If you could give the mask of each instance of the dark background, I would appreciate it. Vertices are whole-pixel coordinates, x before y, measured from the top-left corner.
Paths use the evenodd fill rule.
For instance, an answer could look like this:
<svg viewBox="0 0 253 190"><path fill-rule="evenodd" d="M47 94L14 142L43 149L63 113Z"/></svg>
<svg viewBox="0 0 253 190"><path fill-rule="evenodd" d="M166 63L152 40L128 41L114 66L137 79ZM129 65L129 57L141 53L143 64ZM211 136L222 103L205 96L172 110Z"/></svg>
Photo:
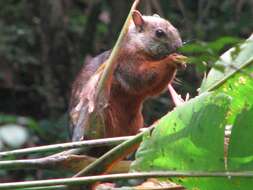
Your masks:
<svg viewBox="0 0 253 190"><path fill-rule="evenodd" d="M0 2L0 127L7 124L14 123L26 127L29 132L29 139L17 148L68 141L67 128L67 110L71 85L84 60L112 47L116 40L120 30L129 11L132 1L128 0L9 0ZM204 74L218 58L219 55L241 39L245 39L252 33L253 25L253 1L247 0L142 0L139 8L143 14L149 15L155 13L171 21L179 30L188 48L181 50L188 56L193 56L192 63L185 71L179 72L174 87L184 96L188 91L192 97L198 94L196 90L199 86ZM170 110L173 106L167 92L158 98L150 100L144 105L144 114L148 125ZM5 143L0 150L14 148ZM22 175L16 179L26 178L26 175Z"/></svg>

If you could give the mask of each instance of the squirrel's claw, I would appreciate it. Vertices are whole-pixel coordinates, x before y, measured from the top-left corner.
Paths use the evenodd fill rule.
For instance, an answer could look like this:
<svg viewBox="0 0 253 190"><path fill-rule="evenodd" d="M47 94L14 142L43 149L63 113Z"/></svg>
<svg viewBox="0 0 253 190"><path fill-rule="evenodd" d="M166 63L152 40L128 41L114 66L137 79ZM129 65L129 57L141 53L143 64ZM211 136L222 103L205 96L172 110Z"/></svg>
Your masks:
<svg viewBox="0 0 253 190"><path fill-rule="evenodd" d="M171 63L175 64L179 69L185 69L186 67L186 63L188 59L187 57L180 54L174 53L172 54L171 54L167 57L169 58Z"/></svg>

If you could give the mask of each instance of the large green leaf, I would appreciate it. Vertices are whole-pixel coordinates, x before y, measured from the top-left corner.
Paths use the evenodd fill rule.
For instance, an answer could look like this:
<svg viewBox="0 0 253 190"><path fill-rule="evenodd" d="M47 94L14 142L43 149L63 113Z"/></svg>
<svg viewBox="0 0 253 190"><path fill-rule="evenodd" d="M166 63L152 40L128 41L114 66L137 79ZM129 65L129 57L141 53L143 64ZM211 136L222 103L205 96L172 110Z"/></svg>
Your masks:
<svg viewBox="0 0 253 190"><path fill-rule="evenodd" d="M253 144L253 140L252 136L253 132L253 107L245 106L243 110L237 117L233 126L230 141L228 152L228 157L231 158L236 158L236 159L240 158L244 158L245 159L241 159L242 163L251 163L251 167L247 169L249 169L253 170L253 148L251 145ZM229 165L228 165L232 170L237 169L237 168L230 163L231 160L228 160Z"/></svg>
<svg viewBox="0 0 253 190"><path fill-rule="evenodd" d="M253 89L253 82L252 78L253 68L253 34L249 39L239 46L233 48L228 51L222 55L220 59L215 65L218 66L224 66L225 69L224 72L218 70L214 68L209 73L207 77L203 82L200 88L200 93L208 91L212 91L221 92L225 93L232 97L233 99L231 106L231 112L229 118L229 123L232 124L236 116L244 108L245 104L252 105L253 103L253 95L252 97Z"/></svg>
<svg viewBox="0 0 253 190"><path fill-rule="evenodd" d="M232 48L223 54L220 58L215 64L216 65L220 65L225 67L225 71L221 71L216 69L215 68L210 71L207 77L202 83L200 88L200 92L211 90L218 87L225 81L235 73L241 73L240 69L242 69L246 67L253 61L253 53L252 55L253 49L253 34L251 37L242 44Z"/></svg>
<svg viewBox="0 0 253 190"><path fill-rule="evenodd" d="M182 170L186 171L190 170L201 171L225 171L224 156L224 130L226 123L226 118L229 112L230 97L223 94L217 94L209 93L201 95L178 107L160 120L151 135L146 137L141 145L136 156L136 160L132 166L133 170L143 171L166 170ZM191 178L174 178L175 182L179 183L191 189L197 188L207 190L225 189L224 187L230 188L231 184L228 179L200 178L201 179Z"/></svg>
<svg viewBox="0 0 253 190"><path fill-rule="evenodd" d="M233 125L232 132L230 139L230 142L228 148L228 170L231 171L252 171L253 169L253 149L251 145L253 144L253 140L252 136L253 132L253 107L250 107L246 105L240 114L237 116ZM252 188L253 183L252 179L250 180L243 178L234 178L233 180L238 189L247 190Z"/></svg>
<svg viewBox="0 0 253 190"><path fill-rule="evenodd" d="M232 97L231 110L228 116L228 124L232 125L231 137L229 141L227 158L228 162L228 170L233 171L253 171L253 149L250 145L252 144L253 140L252 136L253 132L253 112L252 108L253 104L253 74L253 34L245 43L226 52L216 64L225 66L225 73L212 69L206 79L201 86L201 93L210 90L217 92L222 92L227 94ZM236 178L232 180L237 185L237 189L249 189L252 187L252 183L248 180L244 178Z"/></svg>

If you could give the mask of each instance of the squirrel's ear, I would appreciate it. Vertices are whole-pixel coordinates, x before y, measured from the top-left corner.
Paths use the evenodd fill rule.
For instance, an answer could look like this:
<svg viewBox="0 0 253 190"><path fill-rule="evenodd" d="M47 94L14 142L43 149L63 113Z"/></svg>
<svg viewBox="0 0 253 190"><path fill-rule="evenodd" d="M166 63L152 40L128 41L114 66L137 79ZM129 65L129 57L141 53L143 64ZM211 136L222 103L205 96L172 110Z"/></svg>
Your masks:
<svg viewBox="0 0 253 190"><path fill-rule="evenodd" d="M143 28L144 24L144 20L141 13L139 11L135 10L132 12L132 18L135 25L138 29L140 32Z"/></svg>

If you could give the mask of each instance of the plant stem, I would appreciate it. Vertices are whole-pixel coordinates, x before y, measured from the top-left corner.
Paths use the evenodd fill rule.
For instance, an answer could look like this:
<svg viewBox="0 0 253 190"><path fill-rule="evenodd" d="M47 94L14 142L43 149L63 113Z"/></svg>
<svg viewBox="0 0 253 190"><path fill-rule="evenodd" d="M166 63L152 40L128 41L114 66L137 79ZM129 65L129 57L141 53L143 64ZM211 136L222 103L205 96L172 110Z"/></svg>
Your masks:
<svg viewBox="0 0 253 190"><path fill-rule="evenodd" d="M108 98L110 92L111 80L113 73L117 63L116 60L120 50L124 38L128 32L128 28L130 23L133 10L135 10L140 0L135 0L131 8L127 18L122 29L110 56L108 60L105 65L105 68L99 81L98 85L98 89L95 96L95 99L98 105L97 110L99 111L104 109L107 104ZM126 154L130 152L131 148L133 152L137 148L142 139L142 135L138 135L131 140L133 141L128 141L123 143L116 148L113 149L101 157L96 161L76 174L73 178L81 175L90 173L94 173L93 170L94 170L96 174L102 173L109 170L109 166L123 158Z"/></svg>
<svg viewBox="0 0 253 190"><path fill-rule="evenodd" d="M118 38L107 61L106 62L105 68L99 81L98 86L98 90L96 94L96 102L99 102L99 108L102 109L107 105L108 98L110 91L111 82L110 82L115 68L117 64L116 60L119 54L120 49L124 38L126 36L131 19L132 13L132 11L136 9L137 5L138 5L140 0L135 0L131 8L127 18L122 29Z"/></svg>
<svg viewBox="0 0 253 190"><path fill-rule="evenodd" d="M96 160L96 158L84 155L58 154L59 155L54 155L46 157L33 159L18 160L4 161L0 161L0 167L2 170L33 169L40 169L57 170L67 172L76 172L89 165ZM110 172L113 173L119 173L128 172L130 167L131 161L120 161L114 165Z"/></svg>
<svg viewBox="0 0 253 190"><path fill-rule="evenodd" d="M119 161L128 154L135 150L138 146L141 141L144 134L154 128L152 127L150 127L150 128L140 133L134 137L126 141L115 147L93 162L85 168L77 173L77 174L72 177L77 177L82 175L99 174L103 173L107 171L118 161Z"/></svg>
<svg viewBox="0 0 253 190"><path fill-rule="evenodd" d="M118 174L105 175L93 176L84 177L72 178L58 179L42 180L26 182L8 183L1 183L0 185L0 189L3 190L7 190L20 188L33 187L49 186L56 185L76 185L93 183L99 181L106 181L115 180L126 179L153 178L168 177L166 178L173 177L240 177L251 178L253 177L253 173L252 171L242 172L212 172L192 171L169 171L165 172L149 172Z"/></svg>
<svg viewBox="0 0 253 190"><path fill-rule="evenodd" d="M56 186L47 186L39 187L25 188L19 188L15 190L67 190L68 187L64 185L60 185Z"/></svg>
<svg viewBox="0 0 253 190"><path fill-rule="evenodd" d="M54 151L59 151L74 148L87 148L101 146L107 145L106 146L116 145L121 143L129 139L134 136L127 136L125 137L120 137L110 138L91 140L81 141L77 142L65 143L36 147L20 149L10 151L0 152L0 158L6 156L16 156L26 154L34 153L38 153Z"/></svg>

